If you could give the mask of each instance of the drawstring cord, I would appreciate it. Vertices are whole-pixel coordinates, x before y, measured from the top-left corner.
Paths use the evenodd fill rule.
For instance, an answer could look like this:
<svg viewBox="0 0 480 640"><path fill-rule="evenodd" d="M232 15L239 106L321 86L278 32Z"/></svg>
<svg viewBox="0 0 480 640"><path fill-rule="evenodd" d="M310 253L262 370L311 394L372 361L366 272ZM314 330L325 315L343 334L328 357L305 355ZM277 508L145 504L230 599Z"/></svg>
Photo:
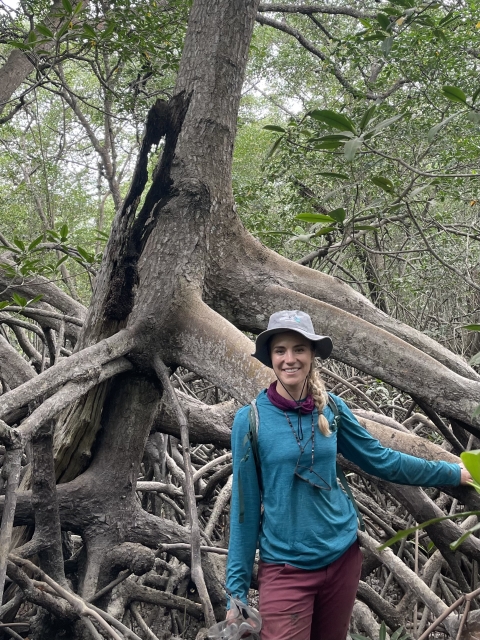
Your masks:
<svg viewBox="0 0 480 640"><path fill-rule="evenodd" d="M298 412L297 432L299 440L303 440L303 431L301 417L301 411L300 411L302 403L307 399L307 395L303 398L302 398L305 388L307 382L308 376L305 379L301 391L299 399L295 399L288 390L279 378L276 376L278 381L290 397L296 403Z"/></svg>

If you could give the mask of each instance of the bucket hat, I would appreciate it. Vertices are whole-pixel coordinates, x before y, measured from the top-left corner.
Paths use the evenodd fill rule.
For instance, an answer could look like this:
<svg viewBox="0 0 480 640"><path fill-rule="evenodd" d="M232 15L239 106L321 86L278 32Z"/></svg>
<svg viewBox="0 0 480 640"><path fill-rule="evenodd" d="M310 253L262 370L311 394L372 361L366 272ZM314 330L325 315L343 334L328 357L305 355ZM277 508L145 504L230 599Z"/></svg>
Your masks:
<svg viewBox="0 0 480 640"><path fill-rule="evenodd" d="M331 353L333 348L333 344L330 337L316 334L310 317L307 313L297 310L283 310L275 313L270 316L267 329L258 335L255 344L255 353L251 355L257 359L265 365L272 368L272 364L269 349L269 340L273 335L287 331L293 331L302 335L314 343L315 347L315 355L323 359L328 358Z"/></svg>

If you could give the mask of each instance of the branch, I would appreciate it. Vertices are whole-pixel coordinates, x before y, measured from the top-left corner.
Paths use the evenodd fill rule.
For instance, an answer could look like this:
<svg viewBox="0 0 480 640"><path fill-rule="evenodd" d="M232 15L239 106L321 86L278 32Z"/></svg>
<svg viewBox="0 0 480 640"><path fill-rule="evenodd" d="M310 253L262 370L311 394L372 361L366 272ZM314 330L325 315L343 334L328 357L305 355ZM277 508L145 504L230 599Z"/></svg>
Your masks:
<svg viewBox="0 0 480 640"><path fill-rule="evenodd" d="M398 79L390 89L381 94L377 94L370 91L361 91L356 89L344 76L340 71L336 63L333 62L312 43L298 30L283 22L261 15L257 15L256 21L261 24L272 27L294 37L304 48L324 62L328 62L330 64L328 71L334 75L342 87L355 98L365 97L371 100L382 100L389 96L405 84L411 82L406 79Z"/></svg>
<svg viewBox="0 0 480 640"><path fill-rule="evenodd" d="M480 381L480 377L464 360L421 332L388 316L375 307L367 298L336 278L297 264L264 247L243 229L234 230L237 237L236 243L231 245L228 255L222 256L223 268L215 271L215 281L209 284L217 291L216 298L222 300L222 312L225 313L225 300L229 301L228 312L237 326L244 330L256 333L264 330L275 300L283 306L277 308L302 308L291 305L308 303L312 298L321 302L324 308L319 327L325 327L326 331L335 326L339 310L347 311L353 328L361 318L373 326L364 325L366 334L374 338L378 328L391 334L387 340L396 346L398 337L417 349L412 350L405 345L405 351L418 358L423 357L416 350L427 354L461 376L473 380ZM284 288L283 296L267 297L265 286L271 283L281 284ZM300 302L292 292L305 294ZM377 351L384 340L379 337L379 342L373 349ZM388 355L384 361L384 367L389 367ZM428 375L422 382L420 388L424 388ZM245 306L246 298L251 303ZM466 394L462 390L460 398ZM234 398L236 393L229 392Z"/></svg>
<svg viewBox="0 0 480 640"><path fill-rule="evenodd" d="M124 329L113 336L70 356L36 377L2 396L2 405L0 409L0 418L3 418L16 409L23 406L44 395L51 393L67 382L78 380L82 378L90 379L94 373L95 369L124 355L130 351L134 343L133 337L128 330Z"/></svg>
<svg viewBox="0 0 480 640"><path fill-rule="evenodd" d="M123 640L118 634L105 620L106 614L92 605L88 605L85 601L65 588L60 585L30 561L18 557L11 553L9 558L16 564L28 569L38 576L60 596L67 601L78 616L88 616L94 619L105 632L115 640Z"/></svg>
<svg viewBox="0 0 480 640"><path fill-rule="evenodd" d="M73 316L78 320L84 320L87 310L85 306L75 301L52 282L42 276L23 277L19 275L12 277L2 268L0 268L0 287L2 290L2 299L9 299L12 291L18 293L27 299L31 299L41 294L42 296L42 304L47 303L65 315ZM12 267L16 266L14 262L3 253L0 257L2 262L7 264Z"/></svg>
<svg viewBox="0 0 480 640"><path fill-rule="evenodd" d="M13 305L2 308L4 312L20 313L34 320L40 321L44 318L59 320L61 322L67 322L75 325L81 327L83 326L83 320L73 316L64 315L44 309L39 309L34 306L30 306L22 307Z"/></svg>
<svg viewBox="0 0 480 640"><path fill-rule="evenodd" d="M220 448L230 447L231 427L238 405L232 400L213 405L208 405L181 391L175 390L183 409L189 420L189 434L192 442L213 444ZM162 398L162 404L155 420L154 430L179 437L180 432L176 414L171 406L166 403L166 398Z"/></svg>
<svg viewBox="0 0 480 640"><path fill-rule="evenodd" d="M23 448L18 440L12 446L6 447L6 453L2 471L2 475L6 475L7 485L0 529L0 602L3 596L7 564L7 559L10 546L17 499L17 489L20 477L21 463Z"/></svg>
<svg viewBox="0 0 480 640"><path fill-rule="evenodd" d="M23 421L19 429L25 441L29 440L36 431L65 408L84 395L91 389L108 379L122 372L132 368L132 364L124 358L119 358L102 366L94 366L79 379L69 382L52 396L46 400Z"/></svg>
<svg viewBox="0 0 480 640"><path fill-rule="evenodd" d="M260 4L257 10L261 12L292 13L296 13L308 15L319 13L330 15L345 15L353 17L366 19L375 17L375 13L367 13L348 7L325 5L305 5L301 6L288 4L265 4Z"/></svg>
<svg viewBox="0 0 480 640"><path fill-rule="evenodd" d="M206 586L201 563L200 541L201 537L195 498L194 481L194 475L190 457L190 447L187 420L179 403L170 381L168 371L161 359L157 356L154 360L154 367L165 392L168 396L170 402L176 411L181 431L181 439L185 471L185 484L184 488L187 520L190 526L191 532L191 568L192 578L196 585L203 605L205 619L208 627L213 626L216 622L211 601Z"/></svg>
<svg viewBox="0 0 480 640"><path fill-rule="evenodd" d="M365 144L365 147L374 154L393 161L401 165L407 169L418 175L430 178L478 178L479 174L474 173L466 174L444 174L434 173L422 171L410 165L401 159L382 152L375 148L371 147L367 144Z"/></svg>
<svg viewBox="0 0 480 640"><path fill-rule="evenodd" d="M261 287L251 289L249 293L242 292L243 299L246 294L250 302L248 308L242 310L243 328L256 332L265 328L265 320L273 309L302 309L311 315L314 325L329 333L334 343L333 357L338 359L407 392L421 397L443 415L454 417L474 426L476 432L480 425L480 419L472 417L476 408L480 403L480 383L464 378L448 369L426 353L422 353L379 326L375 327L359 317L306 295L295 292L277 284L266 286L263 279ZM310 271L309 292L314 295L314 272ZM388 328L388 316L381 314ZM250 313L250 325L246 321L246 314ZM458 402L452 402L452 397L457 398ZM299 282L292 281L298 288Z"/></svg>
<svg viewBox="0 0 480 640"><path fill-rule="evenodd" d="M12 389L19 388L25 383L30 380L35 379L36 375L34 370L28 363L8 341L4 337L0 335L0 376L8 385Z"/></svg>
<svg viewBox="0 0 480 640"><path fill-rule="evenodd" d="M267 387L273 379L273 372L249 355L254 352L254 345L242 332L213 310L200 299L193 295L184 301L181 315L176 317L175 334L175 345L170 356L180 365L198 374L242 403L248 402L263 388Z"/></svg>
<svg viewBox="0 0 480 640"><path fill-rule="evenodd" d="M405 592L412 590L415 594L430 610L436 616L440 616L448 609L439 597L435 595L429 587L392 552L390 548L380 552L378 550L378 542L366 533L359 531L358 536L361 545L366 548L385 565L389 568ZM450 633L456 630L457 624L455 618L450 619L446 616L445 623Z"/></svg>

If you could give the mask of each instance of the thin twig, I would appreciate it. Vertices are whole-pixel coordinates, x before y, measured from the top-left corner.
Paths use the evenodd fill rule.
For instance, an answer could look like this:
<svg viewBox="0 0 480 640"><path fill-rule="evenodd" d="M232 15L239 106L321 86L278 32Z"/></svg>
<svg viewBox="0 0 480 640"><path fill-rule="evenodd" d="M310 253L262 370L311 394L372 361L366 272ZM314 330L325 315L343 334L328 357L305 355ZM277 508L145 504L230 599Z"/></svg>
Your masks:
<svg viewBox="0 0 480 640"><path fill-rule="evenodd" d="M143 619L138 609L138 605L133 602L130 605L130 609L136 621L139 626L144 632L150 640L160 640L153 632Z"/></svg>
<svg viewBox="0 0 480 640"><path fill-rule="evenodd" d="M14 631L11 627L6 626L2 628L2 631L6 632L11 637L15 639L13 640L24 640L24 638Z"/></svg>
<svg viewBox="0 0 480 640"><path fill-rule="evenodd" d="M207 626L211 627L216 622L209 594L206 585L201 564L200 541L200 528L197 511L193 478L194 474L191 462L188 426L188 422L171 383L168 370L160 357L156 356L154 360L154 367L168 399L176 414L180 428L182 449L185 471L185 486L184 490L187 521L191 529L191 574L197 588L202 603Z"/></svg>
<svg viewBox="0 0 480 640"><path fill-rule="evenodd" d="M110 591L116 586L132 575L132 571L130 569L126 569L118 574L117 578L116 578L96 593L90 598L86 600L89 604L97 600L104 595Z"/></svg>
<svg viewBox="0 0 480 640"><path fill-rule="evenodd" d="M76 613L82 617L87 615L95 619L98 624L115 640L123 640L104 618L104 612L99 613L99 611L96 607L90 606L81 598L60 585L38 567L28 560L20 558L11 553L8 558L16 564L29 569L33 571L40 576L42 580L71 605Z"/></svg>

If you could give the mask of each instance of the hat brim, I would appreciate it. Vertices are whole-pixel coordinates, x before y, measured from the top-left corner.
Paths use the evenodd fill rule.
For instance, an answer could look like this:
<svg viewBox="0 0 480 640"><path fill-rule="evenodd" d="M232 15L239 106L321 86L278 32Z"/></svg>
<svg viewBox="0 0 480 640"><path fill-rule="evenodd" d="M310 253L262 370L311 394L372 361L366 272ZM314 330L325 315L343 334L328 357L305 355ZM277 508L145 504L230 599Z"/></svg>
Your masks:
<svg viewBox="0 0 480 640"><path fill-rule="evenodd" d="M258 335L255 344L255 352L251 355L268 367L273 369L269 349L269 340L273 335L290 331L298 333L314 343L315 347L315 355L323 359L327 359L330 355L333 349L333 342L329 336L321 336L302 331L298 329L282 328L275 328L263 332Z"/></svg>

